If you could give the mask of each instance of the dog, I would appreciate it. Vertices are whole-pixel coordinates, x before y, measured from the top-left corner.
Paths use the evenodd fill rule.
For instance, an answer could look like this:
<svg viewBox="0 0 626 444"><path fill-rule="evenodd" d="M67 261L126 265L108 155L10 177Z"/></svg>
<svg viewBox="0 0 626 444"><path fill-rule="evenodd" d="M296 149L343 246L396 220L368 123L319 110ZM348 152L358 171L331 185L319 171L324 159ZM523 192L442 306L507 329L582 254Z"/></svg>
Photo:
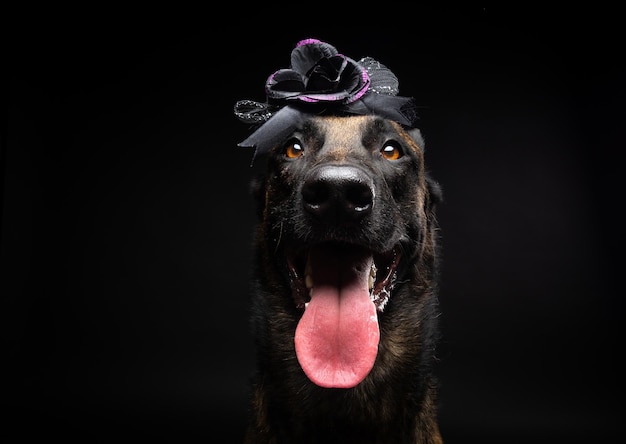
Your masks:
<svg viewBox="0 0 626 444"><path fill-rule="evenodd" d="M438 392L436 348L440 337L438 322L439 230L435 211L442 198L441 188L425 167L424 140L412 112L413 99L398 96L397 79L385 66L369 57L356 61L339 53L333 46L315 39L305 39L294 48L291 68L277 71L266 82L267 103L239 101L234 112L243 121L262 124L241 146L254 146L264 162L251 180L251 193L256 206L257 223L253 235L253 269L251 273L250 300L251 327L257 350L257 368L251 383L250 420L244 435L244 444L311 444L315 443L442 444L437 418Z"/></svg>

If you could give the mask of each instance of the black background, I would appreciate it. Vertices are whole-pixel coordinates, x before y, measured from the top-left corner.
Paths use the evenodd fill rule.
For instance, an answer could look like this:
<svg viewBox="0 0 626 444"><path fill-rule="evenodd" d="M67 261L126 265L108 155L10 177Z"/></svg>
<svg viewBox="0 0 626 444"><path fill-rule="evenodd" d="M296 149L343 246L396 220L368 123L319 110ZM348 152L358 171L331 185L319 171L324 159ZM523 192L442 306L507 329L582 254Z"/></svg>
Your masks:
<svg viewBox="0 0 626 444"><path fill-rule="evenodd" d="M446 442L598 442L619 437L624 416L622 371L624 306L617 279L623 272L617 261L624 240L622 215L624 62L617 12L580 9L563 11L476 8L452 9L379 5L369 11L356 4L342 12L325 12L312 4L280 15L271 4L257 10L234 4L247 17L192 10L54 9L7 13L3 125L2 150L1 326L2 330L4 432L30 438L43 434L71 441L240 442L246 417L248 381L255 362L248 326L247 284L253 214L248 188L252 152L236 146L249 132L232 114L233 103L241 99L264 100L264 81L276 69L288 67L290 52L298 40L312 36L328 42L353 59L371 55L389 67L400 79L400 93L419 100L428 167L441 184L446 198L439 211L443 250L441 301L444 340L440 347L441 427Z"/></svg>

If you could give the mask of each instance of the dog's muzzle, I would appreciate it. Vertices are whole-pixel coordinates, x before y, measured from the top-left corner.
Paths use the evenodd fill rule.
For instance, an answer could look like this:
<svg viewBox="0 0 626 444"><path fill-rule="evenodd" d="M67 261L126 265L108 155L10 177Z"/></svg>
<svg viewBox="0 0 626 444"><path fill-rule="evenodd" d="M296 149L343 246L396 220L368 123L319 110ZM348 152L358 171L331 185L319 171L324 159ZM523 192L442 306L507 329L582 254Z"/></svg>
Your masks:
<svg viewBox="0 0 626 444"><path fill-rule="evenodd" d="M376 190L373 179L361 166L346 164L321 164L311 169L304 179L300 192L300 208L305 220L300 220L304 227L303 243L296 242L287 249L287 265L292 293L296 308L300 314L295 333L295 345L297 358L305 374L318 386L330 388L352 388L361 382L369 373L375 363L380 337L378 318L385 308L395 284L403 256L400 244L382 247L375 240L374 220L384 218L374 213Z"/></svg>
<svg viewBox="0 0 626 444"><path fill-rule="evenodd" d="M359 223L363 218L371 213L374 203L375 192L372 179L359 168L347 165L325 165L314 169L304 183L301 191L305 210L318 222L334 226L349 226Z"/></svg>

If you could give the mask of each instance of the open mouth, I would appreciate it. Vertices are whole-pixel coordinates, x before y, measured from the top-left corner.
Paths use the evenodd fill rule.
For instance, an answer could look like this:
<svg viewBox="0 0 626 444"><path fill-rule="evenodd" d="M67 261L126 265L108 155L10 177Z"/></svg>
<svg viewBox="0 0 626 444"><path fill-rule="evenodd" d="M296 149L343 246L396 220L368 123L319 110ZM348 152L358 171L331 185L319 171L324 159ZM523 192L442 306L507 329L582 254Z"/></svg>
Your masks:
<svg viewBox="0 0 626 444"><path fill-rule="evenodd" d="M367 276L367 281L370 300L374 303L378 311L382 312L389 299L397 278L397 269L401 256L401 248L397 245L389 251L384 253L375 253L363 247L341 244L322 244L310 248L304 252L288 254L287 258L293 298L297 308L303 310L308 306L315 283L314 276L319 277L321 282L330 279L332 275L332 271L324 275L321 271L328 268L321 265L331 263L335 265L334 269L338 272L342 270L349 275L351 270L358 274L357 278L363 279ZM314 269L321 273L313 274Z"/></svg>
<svg viewBox="0 0 626 444"><path fill-rule="evenodd" d="M361 246L325 243L309 248L305 253L288 255L288 262L293 298L297 308L303 311L295 331L295 345L297 358L302 368L311 381L322 387L333 388L351 388L360 383L370 372L376 359L380 335L378 316L385 308L396 280L401 251L399 246L383 254L375 253Z"/></svg>

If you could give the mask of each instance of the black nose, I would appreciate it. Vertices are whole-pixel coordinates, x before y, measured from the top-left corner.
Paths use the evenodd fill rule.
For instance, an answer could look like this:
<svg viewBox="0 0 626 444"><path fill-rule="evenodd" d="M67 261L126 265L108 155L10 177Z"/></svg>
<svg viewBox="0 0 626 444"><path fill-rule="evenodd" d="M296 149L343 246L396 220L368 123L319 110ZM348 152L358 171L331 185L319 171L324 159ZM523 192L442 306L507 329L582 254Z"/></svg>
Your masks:
<svg viewBox="0 0 626 444"><path fill-rule="evenodd" d="M313 172L303 185L302 193L304 208L317 219L328 224L341 225L352 224L358 222L372 211L374 195L372 180L360 169L349 166L323 166Z"/></svg>

